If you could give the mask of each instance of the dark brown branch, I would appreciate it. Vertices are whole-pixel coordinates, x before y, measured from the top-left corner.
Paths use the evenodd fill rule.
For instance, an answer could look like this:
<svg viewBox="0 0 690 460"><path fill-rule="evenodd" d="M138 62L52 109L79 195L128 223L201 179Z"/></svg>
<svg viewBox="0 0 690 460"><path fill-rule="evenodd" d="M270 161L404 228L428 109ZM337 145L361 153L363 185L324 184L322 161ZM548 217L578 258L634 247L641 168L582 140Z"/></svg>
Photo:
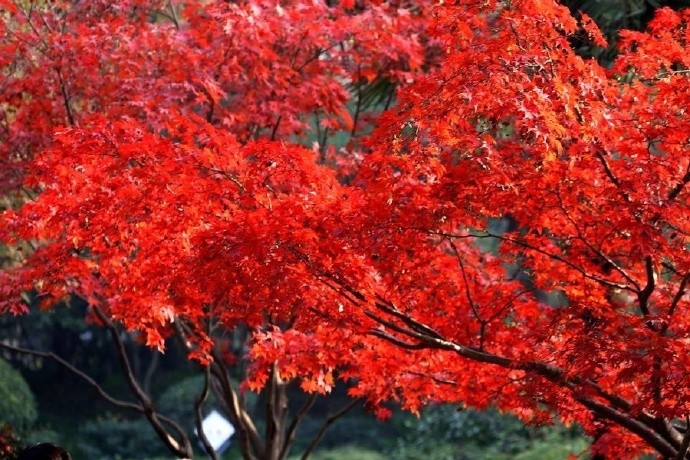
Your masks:
<svg viewBox="0 0 690 460"><path fill-rule="evenodd" d="M209 109L205 118L208 123L212 123L216 103L214 98L209 91L205 86L201 85L200 88L201 92L205 95L209 103Z"/></svg>
<svg viewBox="0 0 690 460"><path fill-rule="evenodd" d="M346 292L341 288L332 284L320 277L319 280L323 284L332 290L337 293L347 301L358 308L361 305L359 301L353 298L352 298L350 294Z"/></svg>
<svg viewBox="0 0 690 460"><path fill-rule="evenodd" d="M2 348L17 353L46 358L51 359L55 361L83 380L93 388L104 400L117 407L134 410L143 413L144 409L140 405L118 399L107 393L94 379L77 368L59 356L52 352L45 352L14 346L0 342L0 348Z"/></svg>
<svg viewBox="0 0 690 460"><path fill-rule="evenodd" d="M378 323L383 326L394 331L404 335L416 338L423 341L427 338L424 335L416 331L409 329L403 327L393 322L383 318L370 311L364 310L364 314Z"/></svg>
<svg viewBox="0 0 690 460"><path fill-rule="evenodd" d="M690 430L686 430L684 435L677 455L674 460L681 460L685 459L689 448L690 448ZM686 426L690 426L690 417L686 417Z"/></svg>
<svg viewBox="0 0 690 460"><path fill-rule="evenodd" d="M420 372L410 371L405 371L406 374L414 375L420 377L427 378L437 383L442 385L457 386L459 382L450 380L444 379L428 374Z"/></svg>
<svg viewBox="0 0 690 460"><path fill-rule="evenodd" d="M221 388L220 392L227 404L229 411L228 413L232 418L238 429L243 446L242 447L243 453L248 460L257 458L252 453L252 449L259 457L263 456L265 449L260 437L257 429L250 417L241 404L240 399L232 385L225 369L220 363L222 362L221 358L215 351L212 355L214 360L211 371L218 380Z"/></svg>
<svg viewBox="0 0 690 460"><path fill-rule="evenodd" d="M391 84L391 88L384 106L383 110L386 111L390 108L392 102L396 91L396 86Z"/></svg>
<svg viewBox="0 0 690 460"><path fill-rule="evenodd" d="M127 383L135 397L140 403L144 410L144 414L152 427L168 449L175 455L182 458L189 458L193 457L193 451L188 438L182 429L177 423L170 424L179 435L180 441L176 440L162 425L160 416L155 410L152 402L148 395L145 393L135 378L129 359L118 329L105 315L97 306L93 306L93 310L96 315L108 330L114 342Z"/></svg>
<svg viewBox="0 0 690 460"><path fill-rule="evenodd" d="M287 409L287 403L285 391L285 383L279 375L277 364L275 362L271 367L269 375L269 381L266 387L267 391L266 398L266 425L265 438L266 446L264 459L268 460L278 460L283 446L283 441L282 437Z"/></svg>
<svg viewBox="0 0 690 460"><path fill-rule="evenodd" d="M405 349L414 350L424 349L429 348L428 344L424 342L413 343L409 343L397 338L378 329L370 329L369 334L373 335L388 341L395 345Z"/></svg>
<svg viewBox="0 0 690 460"><path fill-rule="evenodd" d="M616 288L635 293L638 291L629 286L604 279L595 276L568 260L562 257L514 238L509 237L488 232L477 233L459 234L420 228L409 228L412 230L420 231L427 234L461 239L466 238L475 238L479 239L490 238L494 238L511 243L517 246L525 248L543 255L551 259L562 263L570 267L578 272L584 277L594 281L604 286Z"/></svg>
<svg viewBox="0 0 690 460"><path fill-rule="evenodd" d="M318 393L312 393L298 410L295 414L286 432L283 448L281 450L279 459L283 459L286 458L295 440L297 428L305 416L313 406L318 398Z"/></svg>
<svg viewBox="0 0 690 460"><path fill-rule="evenodd" d="M607 263L617 271L630 283L638 290L641 290L639 283L634 279L618 264L611 258L602 251L597 248L587 240L577 224L566 208L559 191L557 191L556 194L559 201L559 206L568 220L574 227L580 241L597 256Z"/></svg>
<svg viewBox="0 0 690 460"><path fill-rule="evenodd" d="M643 412L639 416L639 420L615 409L579 395L577 391L580 386L589 386L615 406L623 410L629 410L631 406L627 401L614 395L610 395L595 383L585 379L577 378L566 378L565 373L557 367L545 363L533 361L521 361L489 353L468 347L443 339L438 339L434 337L420 337L419 332L412 335L427 343L429 348L437 348L453 351L459 355L472 360L511 369L516 369L534 373L562 387L570 389L574 395L575 399L598 414L615 421L625 428L641 437L651 446L663 453L674 448L656 430L659 420ZM391 337L382 332L372 334L390 341Z"/></svg>
<svg viewBox="0 0 690 460"><path fill-rule="evenodd" d="M204 367L204 381L202 391L195 399L194 407L195 413L195 422L198 435L207 453L212 460L218 460L219 457L209 441L203 428L202 411L202 405L207 400L209 393L209 387L210 373L209 366Z"/></svg>
<svg viewBox="0 0 690 460"><path fill-rule="evenodd" d="M415 321L406 314L402 312L392 303L379 296L377 296L378 301L374 303L376 307L398 318L409 327L421 333L426 334L432 337L441 339L443 337L432 328L418 321Z"/></svg>
<svg viewBox="0 0 690 460"><path fill-rule="evenodd" d="M679 303L683 296L686 292L687 285L690 280L690 273L687 273L682 279L679 287L672 301L667 313L668 318L666 322L660 330L661 335L665 335L667 332L671 324L671 319L675 312Z"/></svg>
<svg viewBox="0 0 690 460"><path fill-rule="evenodd" d="M178 30L180 29L180 25L176 10L171 0L167 1L167 6L170 12L169 17L172 21L176 29Z"/></svg>
<svg viewBox="0 0 690 460"><path fill-rule="evenodd" d="M262 454L262 450L256 450L262 447L252 442L252 438L247 425L238 411L242 407L236 394L231 396L232 390L228 390L226 384L222 383L222 379L218 374L218 369L212 364L212 374L214 378L212 385L212 390L223 407L224 412L228 415L232 423L237 429L238 435L240 442L240 449L242 456L245 460L258 460L258 455Z"/></svg>
<svg viewBox="0 0 690 460"><path fill-rule="evenodd" d="M689 164L684 175L679 183L669 192L668 196L668 200L671 201L675 199L681 192L687 183L690 182L690 164Z"/></svg>
<svg viewBox="0 0 690 460"><path fill-rule="evenodd" d="M161 354L157 350L153 350L151 359L145 373L144 377L143 388L146 393L150 393L150 391L154 375L159 364Z"/></svg>
<svg viewBox="0 0 690 460"><path fill-rule="evenodd" d="M366 298L363 294L350 286L335 274L327 271L315 266L313 262L309 260L308 256L305 255L295 248L291 247L289 249L298 259L311 268L319 275L323 276L331 280L344 289L358 300L363 302Z"/></svg>
<svg viewBox="0 0 690 460"><path fill-rule="evenodd" d="M672 434L662 430L663 419L650 415L644 411L634 416L628 414L632 406L626 400L610 394L594 382L581 377L570 377L559 367L542 362L516 359L490 353L483 350L459 344L444 338L430 327L398 310L395 305L380 296L377 296L376 307L405 324L406 328L364 309L367 316L396 332L419 341L418 343L409 343L379 329L371 329L369 333L407 349L432 348L451 351L462 357L478 362L495 365L508 369L520 370L537 375L560 387L571 391L574 399L597 415L608 419L642 438L645 442L663 455L675 456L677 452L674 446L680 444L674 440ZM605 285L633 290L628 286L597 279L573 264L557 255L546 253L550 257L572 266L585 275ZM355 289L344 284L336 274L328 273L328 277L333 280L358 299L366 302L366 297ZM612 407L587 397L580 391L583 387L589 387L612 405ZM653 270L653 263L650 256L647 260L649 271L651 266L652 273L648 273L648 283L644 290L653 291L655 284L655 274ZM490 236L505 240L541 253L546 252L520 241L508 237L486 234ZM456 237L451 234L445 234L441 236Z"/></svg>
<svg viewBox="0 0 690 460"><path fill-rule="evenodd" d="M350 139L353 139L355 136L360 115L362 108L362 96L361 83L359 72L357 76L358 80L355 83L356 87L357 99L355 110L353 118L353 125L350 134Z"/></svg>
<svg viewBox="0 0 690 460"><path fill-rule="evenodd" d="M503 306L502 306L497 310L486 320L486 323L490 323L499 317L504 312L518 299L523 295L530 292L534 292L537 288L536 287L532 287L527 289L522 290L517 293L512 297L505 302Z"/></svg>
<svg viewBox="0 0 690 460"><path fill-rule="evenodd" d="M674 457L677 453L676 449L670 443L649 427L628 415L612 408L597 402L580 394L574 393L574 399L589 409L594 413L611 421L640 437L643 440L661 454L670 457Z"/></svg>
<svg viewBox="0 0 690 460"><path fill-rule="evenodd" d="M46 352L19 347L0 342L0 348L17 353L46 358L53 360L83 380L97 392L104 400L113 405L120 408L136 411L145 415L145 408L141 405L115 398L106 392L94 379L65 360L61 357L52 352ZM159 414L158 416L160 420L170 426L177 431L182 432L181 429L174 420Z"/></svg>
<svg viewBox="0 0 690 460"><path fill-rule="evenodd" d="M622 196L626 202L630 203L631 199L627 192L623 189L620 182L613 172L605 157L601 151L597 151L595 154L602 164L606 175L610 180L619 190Z"/></svg>
<svg viewBox="0 0 690 460"><path fill-rule="evenodd" d="M650 313L648 303L649 299L655 288L657 275L654 270L653 261L651 256L645 256L645 268L647 280L645 287L638 291L638 299L641 312L646 318Z"/></svg>
<svg viewBox="0 0 690 460"><path fill-rule="evenodd" d="M243 457L247 460L256 460L263 455L264 448L256 428L251 419L244 409L234 389L224 366L221 365L222 359L216 352L212 352L213 361L210 370L215 380L213 390L219 401L223 403L225 411L237 429ZM177 317L173 324L176 334L182 345L187 351L191 351L190 341L188 337L189 326L187 326L182 318Z"/></svg>
<svg viewBox="0 0 690 460"><path fill-rule="evenodd" d="M302 456L300 460L307 460L311 454L323 437L330 426L338 419L345 415L360 403L361 403L361 399L355 399L340 410L328 417L315 437L309 444Z"/></svg>
<svg viewBox="0 0 690 460"><path fill-rule="evenodd" d="M272 129L270 140L275 140L276 138L277 132L282 119L282 115L279 115Z"/></svg>
<svg viewBox="0 0 690 460"><path fill-rule="evenodd" d="M452 239L448 239L449 244L454 252L460 268L465 288L465 294L472 311L475 317L479 322L483 324L484 322L479 313L475 303L472 297L467 276L466 273L465 266L463 262L459 251Z"/></svg>
<svg viewBox="0 0 690 460"><path fill-rule="evenodd" d="M60 85L60 88L63 99L63 104L65 108L68 121L70 126L74 126L76 125L75 121L70 104L70 99L68 95L65 82L62 76L61 69L57 67L56 71Z"/></svg>

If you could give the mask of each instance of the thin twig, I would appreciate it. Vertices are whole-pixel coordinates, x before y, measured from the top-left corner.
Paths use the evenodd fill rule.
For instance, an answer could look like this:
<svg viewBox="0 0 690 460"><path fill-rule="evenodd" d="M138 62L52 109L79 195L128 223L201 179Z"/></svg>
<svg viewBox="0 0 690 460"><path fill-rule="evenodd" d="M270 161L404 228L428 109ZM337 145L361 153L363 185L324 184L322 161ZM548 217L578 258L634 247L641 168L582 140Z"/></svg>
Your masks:
<svg viewBox="0 0 690 460"><path fill-rule="evenodd" d="M361 399L355 399L340 410L328 417L315 437L309 444L307 448L302 455L301 460L307 460L315 448L321 440L330 426L338 419L345 415L360 403L361 403Z"/></svg>

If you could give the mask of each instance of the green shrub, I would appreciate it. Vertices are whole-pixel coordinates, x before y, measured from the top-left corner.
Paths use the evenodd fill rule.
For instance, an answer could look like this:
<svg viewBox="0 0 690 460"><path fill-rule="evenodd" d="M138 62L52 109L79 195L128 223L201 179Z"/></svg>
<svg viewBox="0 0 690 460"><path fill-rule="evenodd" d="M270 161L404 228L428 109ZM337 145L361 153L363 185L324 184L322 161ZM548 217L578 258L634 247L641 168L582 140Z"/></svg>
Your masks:
<svg viewBox="0 0 690 460"><path fill-rule="evenodd" d="M390 457L370 449L362 448L355 446L344 446L327 450L317 451L311 456L311 460L388 460ZM301 457L297 456L291 458L291 460L296 460Z"/></svg>
<svg viewBox="0 0 690 460"><path fill-rule="evenodd" d="M17 436L22 437L26 435L34 425L37 419L37 407L35 398L29 387L20 373L4 360L0 358L0 424L7 423L11 425Z"/></svg>
<svg viewBox="0 0 690 460"><path fill-rule="evenodd" d="M437 406L427 409L419 420L407 420L406 424L409 428L406 435L391 453L391 458L406 460L553 460L567 458L568 454L579 454L588 448L588 442L577 428L566 428L561 425L542 427L527 427L513 416L502 414L494 410L475 411L471 410L459 411L451 406Z"/></svg>
<svg viewBox="0 0 690 460"><path fill-rule="evenodd" d="M81 454L75 458L87 458L97 460L117 460L148 459L157 456L164 456L167 452L164 446L146 420L142 418L131 420L123 419L112 416L87 422L81 429L79 442L77 447Z"/></svg>
<svg viewBox="0 0 690 460"><path fill-rule="evenodd" d="M203 387L204 376L198 374L197 376L187 377L172 384L161 394L156 403L159 412L175 420L189 432L194 432L195 424L194 402ZM215 399L211 393L203 406L206 414L215 404Z"/></svg>

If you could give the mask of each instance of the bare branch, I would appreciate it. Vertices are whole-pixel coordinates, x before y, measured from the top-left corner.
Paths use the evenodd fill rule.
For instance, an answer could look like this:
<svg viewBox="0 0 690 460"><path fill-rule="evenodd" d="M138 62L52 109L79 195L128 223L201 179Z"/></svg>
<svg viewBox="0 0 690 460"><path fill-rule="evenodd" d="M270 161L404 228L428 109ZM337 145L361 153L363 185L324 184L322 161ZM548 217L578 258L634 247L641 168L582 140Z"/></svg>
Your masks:
<svg viewBox="0 0 690 460"><path fill-rule="evenodd" d="M211 458L213 460L218 460L219 457L209 441L203 428L202 417L202 405L207 400L209 392L209 387L210 373L209 366L204 367L204 381L202 391L195 399L194 407L195 411L195 422L198 435L207 453Z"/></svg>
<svg viewBox="0 0 690 460"><path fill-rule="evenodd" d="M362 100L361 77L358 68L357 80L355 83L357 99L356 103L355 110L353 117L353 125L350 134L351 141L355 136L360 116L362 109Z"/></svg>
<svg viewBox="0 0 690 460"><path fill-rule="evenodd" d="M409 371L405 371L406 374L414 375L420 377L427 378L439 384L453 386L457 386L458 382L437 377L432 375L419 372Z"/></svg>
<svg viewBox="0 0 690 460"><path fill-rule="evenodd" d="M158 367L160 360L161 353L156 350L153 350L151 359L145 373L144 377L143 388L146 393L150 393L153 378Z"/></svg>
<svg viewBox="0 0 690 460"><path fill-rule="evenodd" d="M224 366L221 365L222 361L221 357L214 351L212 371L221 385L223 398L227 401L230 409L229 415L234 418L234 421L240 429L240 434L244 433L246 440L252 447L259 457L263 456L265 450L265 446L261 440L258 430L251 418L244 408L240 398L230 380ZM246 458L255 458L247 447L246 453L248 454Z"/></svg>
<svg viewBox="0 0 690 460"><path fill-rule="evenodd" d="M441 339L443 337L432 328L418 321L413 320L410 316L400 311L392 302L385 300L382 296L377 296L378 301L374 303L376 307L396 317L413 329L423 334L427 334L432 337Z"/></svg>
<svg viewBox="0 0 690 460"><path fill-rule="evenodd" d="M361 403L361 399L355 399L334 414L328 417L315 437L309 444L302 456L300 460L307 460L315 448L321 440L330 426L338 419L345 415L360 403Z"/></svg>
<svg viewBox="0 0 690 460"><path fill-rule="evenodd" d="M0 348L17 353L52 359L84 381L96 391L104 400L113 405L120 408L136 411L145 415L146 410L143 406L116 398L107 393L100 384L99 384L91 377L71 364L55 353L28 349L21 347L10 345L6 343L0 342ZM165 416L158 414L159 419L177 431L182 432L181 427L173 420Z"/></svg>
<svg viewBox="0 0 690 460"><path fill-rule="evenodd" d="M282 437L287 409L287 401L285 391L285 383L279 374L277 363L273 363L270 370L269 381L266 387L267 391L266 398L266 416L265 443L266 441L265 456L265 460L277 460L282 449L284 447Z"/></svg>
<svg viewBox="0 0 690 460"><path fill-rule="evenodd" d="M156 433L166 446L173 454L183 458L190 458L194 455L191 445L187 436L179 425L173 422L172 426L179 436L181 440L177 440L162 426L160 416L156 411L150 398L143 390L136 379L119 332L116 326L105 315L98 306L92 306L93 310L96 315L107 328L115 344L123 371L130 389L143 408L145 416Z"/></svg>
<svg viewBox="0 0 690 460"><path fill-rule="evenodd" d="M46 352L28 349L10 345L6 343L0 342L0 348L2 348L17 353L46 358L51 359L55 361L90 385L103 399L117 407L134 410L143 413L145 409L140 405L115 398L106 392L94 379L71 364L59 356L52 352Z"/></svg>
<svg viewBox="0 0 690 460"><path fill-rule="evenodd" d="M282 115L279 115L272 129L271 133L270 140L275 140L277 135L278 129L282 120Z"/></svg>
<svg viewBox="0 0 690 460"><path fill-rule="evenodd" d="M240 439L242 456L247 460L256 460L263 455L264 447L257 430L251 419L244 409L239 397L232 386L230 379L219 355L215 351L211 353L214 360L211 364L210 371L215 380L212 388L219 401L223 403L225 411L238 431L238 435ZM187 351L191 351L189 336L189 326L178 316L173 323L176 334L182 345Z"/></svg>
<svg viewBox="0 0 690 460"><path fill-rule="evenodd" d="M312 393L298 410L295 414L287 430L283 447L281 450L279 458L283 459L287 457L288 453L294 442L296 435L296 431L299 425L305 416L313 406L318 398L318 393Z"/></svg>

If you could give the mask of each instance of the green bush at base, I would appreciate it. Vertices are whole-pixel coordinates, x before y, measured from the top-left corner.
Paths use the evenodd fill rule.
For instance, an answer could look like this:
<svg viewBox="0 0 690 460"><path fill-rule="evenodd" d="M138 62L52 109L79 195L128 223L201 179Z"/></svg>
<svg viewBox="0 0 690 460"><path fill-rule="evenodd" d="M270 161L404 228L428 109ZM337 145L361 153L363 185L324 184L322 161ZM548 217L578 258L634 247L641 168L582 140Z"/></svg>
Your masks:
<svg viewBox="0 0 690 460"><path fill-rule="evenodd" d="M15 434L20 437L26 436L33 427L37 419L37 405L33 394L21 374L11 366L4 360L0 358L0 423L7 423L11 425Z"/></svg>

